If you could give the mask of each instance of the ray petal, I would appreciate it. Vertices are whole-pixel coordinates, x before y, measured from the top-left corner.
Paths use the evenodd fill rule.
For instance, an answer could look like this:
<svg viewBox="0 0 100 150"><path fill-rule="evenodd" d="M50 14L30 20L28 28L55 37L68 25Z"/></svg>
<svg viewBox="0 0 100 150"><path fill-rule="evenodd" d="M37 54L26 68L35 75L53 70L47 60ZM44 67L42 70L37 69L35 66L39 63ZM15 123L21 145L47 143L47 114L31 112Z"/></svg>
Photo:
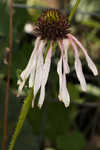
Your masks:
<svg viewBox="0 0 100 150"><path fill-rule="evenodd" d="M43 69L42 79L41 86L40 97L39 100L38 105L41 109L44 99L45 95L45 86L47 82L48 77L50 69L51 62L52 50L52 42L50 42L50 47L47 54L45 61L45 63L43 67Z"/></svg>
<svg viewBox="0 0 100 150"><path fill-rule="evenodd" d="M96 67L96 66L92 60L89 56L86 50L83 46L78 39L71 34L68 34L68 37L74 40L77 44L82 50L86 58L86 60L88 64L88 66L91 70L95 76L98 75L98 71Z"/></svg>
<svg viewBox="0 0 100 150"><path fill-rule="evenodd" d="M63 73L62 82L61 95L62 100L66 108L67 107L68 107L70 103L70 97L67 89L66 82L66 77L65 72Z"/></svg>
<svg viewBox="0 0 100 150"><path fill-rule="evenodd" d="M42 78L43 74L43 50L45 46L46 42L42 41L41 42L38 52L37 61L36 71L34 85L34 97L35 97L41 85Z"/></svg>
<svg viewBox="0 0 100 150"><path fill-rule="evenodd" d="M20 76L22 80L26 80L28 77L32 69L32 65L34 60L34 56L36 55L38 48L40 44L40 37L38 37L35 42L34 46L35 46L31 55L28 63L26 67L23 72L22 72Z"/></svg>
<svg viewBox="0 0 100 150"><path fill-rule="evenodd" d="M81 62L79 58L78 50L76 44L72 41L74 40L70 39L70 42L74 50L75 54L75 68L78 79L79 80L83 91L86 91L86 83L84 75L82 70L82 66Z"/></svg>
<svg viewBox="0 0 100 150"><path fill-rule="evenodd" d="M58 97L61 102L61 93L62 81L62 56L61 56L59 61L57 65L57 72L59 76L59 96Z"/></svg>
<svg viewBox="0 0 100 150"><path fill-rule="evenodd" d="M67 48L66 50L67 46L65 49L64 44L65 41L64 40L62 41L58 41L59 46L61 51L61 54L63 59L63 63L64 69L66 74L68 74L70 71L68 63ZM67 42L67 41L66 40L66 42Z"/></svg>

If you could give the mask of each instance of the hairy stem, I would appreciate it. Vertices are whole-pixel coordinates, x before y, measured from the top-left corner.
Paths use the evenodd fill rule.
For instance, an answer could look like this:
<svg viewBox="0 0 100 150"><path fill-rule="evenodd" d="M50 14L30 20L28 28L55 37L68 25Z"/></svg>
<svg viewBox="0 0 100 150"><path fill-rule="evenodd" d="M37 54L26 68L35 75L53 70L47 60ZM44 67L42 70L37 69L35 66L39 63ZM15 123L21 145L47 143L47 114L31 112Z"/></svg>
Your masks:
<svg viewBox="0 0 100 150"><path fill-rule="evenodd" d="M32 87L29 91L29 93L25 100L24 99L24 103L22 107L20 115L18 121L14 134L13 134L11 142L8 150L13 150L14 145L18 136L21 131L23 125L28 113L32 103L33 97L33 89Z"/></svg>

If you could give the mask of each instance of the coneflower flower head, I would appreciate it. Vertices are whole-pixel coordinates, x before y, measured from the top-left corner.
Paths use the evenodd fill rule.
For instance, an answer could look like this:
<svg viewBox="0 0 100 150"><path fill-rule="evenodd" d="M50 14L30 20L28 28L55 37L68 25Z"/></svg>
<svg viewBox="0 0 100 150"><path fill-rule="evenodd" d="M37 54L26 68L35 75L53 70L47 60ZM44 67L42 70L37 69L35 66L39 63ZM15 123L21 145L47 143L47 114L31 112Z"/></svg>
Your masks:
<svg viewBox="0 0 100 150"><path fill-rule="evenodd" d="M59 100L63 102L66 108L67 106L68 108L70 101L70 97L67 88L66 76L70 71L70 69L68 63L68 51L69 43L72 47L74 52L75 58L75 68L78 79L81 85L82 90L86 92L86 83L82 68L81 62L79 58L78 47L80 47L84 54L89 67L95 76L96 74L97 76L98 72L96 66L88 55L86 50L76 37L71 34L69 29L70 25L69 25L67 16L64 15L59 11L55 9L51 9L44 11L38 19L35 27L33 27L33 32L37 37L34 46L34 48L28 63L26 67L22 73L21 72L20 78L18 81L19 88L18 89L18 95L20 95L27 79L29 78L29 88L33 87L34 91L33 89L34 98L32 102L32 107L34 106L34 102L36 95L40 88L40 95L38 103L38 105L41 109L45 96L45 88L47 81L50 69L52 53L53 42L57 42L61 53L61 55L57 65L57 71L59 78L59 92L58 96ZM46 48L46 46L48 42L50 42L50 46L47 53L45 60L44 61L43 55Z"/></svg>
<svg viewBox="0 0 100 150"><path fill-rule="evenodd" d="M41 39L53 40L56 41L56 40L66 38L66 36L69 32L69 28L68 17L61 14L58 10L52 9L44 11L38 19L37 24L36 32L38 36L41 36Z"/></svg>

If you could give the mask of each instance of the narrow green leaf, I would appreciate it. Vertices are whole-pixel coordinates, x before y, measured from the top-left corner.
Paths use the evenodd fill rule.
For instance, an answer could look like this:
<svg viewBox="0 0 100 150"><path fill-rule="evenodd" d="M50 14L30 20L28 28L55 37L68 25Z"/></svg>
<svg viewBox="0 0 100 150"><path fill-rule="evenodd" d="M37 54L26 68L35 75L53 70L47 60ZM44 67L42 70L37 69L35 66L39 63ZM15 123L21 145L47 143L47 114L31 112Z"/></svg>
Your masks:
<svg viewBox="0 0 100 150"><path fill-rule="evenodd" d="M72 18L74 15L78 6L80 2L80 0L77 0L74 7L71 12L68 19L69 21L69 23L72 19Z"/></svg>
<svg viewBox="0 0 100 150"><path fill-rule="evenodd" d="M92 19L87 19L89 20L82 21L79 23L86 25L90 27L96 28L100 30L100 23Z"/></svg>
<svg viewBox="0 0 100 150"><path fill-rule="evenodd" d="M8 150L13 150L14 145L18 136L20 132L24 122L26 118L28 113L31 106L32 101L33 97L33 89L31 88L28 95L24 101L24 103L22 107L18 122L14 133L12 137L12 139Z"/></svg>

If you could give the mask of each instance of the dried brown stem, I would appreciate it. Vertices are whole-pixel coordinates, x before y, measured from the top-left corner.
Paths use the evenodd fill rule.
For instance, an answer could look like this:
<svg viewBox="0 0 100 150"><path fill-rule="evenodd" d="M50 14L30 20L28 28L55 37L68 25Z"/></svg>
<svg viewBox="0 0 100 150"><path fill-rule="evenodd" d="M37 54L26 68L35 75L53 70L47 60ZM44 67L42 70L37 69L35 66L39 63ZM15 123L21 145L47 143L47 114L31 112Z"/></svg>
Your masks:
<svg viewBox="0 0 100 150"><path fill-rule="evenodd" d="M12 16L13 4L13 0L11 0L10 5L10 17L9 32L9 45L8 60L8 76L6 84L6 89L5 93L6 91L5 98L5 106L4 121L4 130L2 144L2 150L6 150L6 146L7 136L7 127L8 113L8 100L9 96L10 82L10 76L11 72L10 74L11 66L11 62L12 58L11 60L12 56Z"/></svg>

